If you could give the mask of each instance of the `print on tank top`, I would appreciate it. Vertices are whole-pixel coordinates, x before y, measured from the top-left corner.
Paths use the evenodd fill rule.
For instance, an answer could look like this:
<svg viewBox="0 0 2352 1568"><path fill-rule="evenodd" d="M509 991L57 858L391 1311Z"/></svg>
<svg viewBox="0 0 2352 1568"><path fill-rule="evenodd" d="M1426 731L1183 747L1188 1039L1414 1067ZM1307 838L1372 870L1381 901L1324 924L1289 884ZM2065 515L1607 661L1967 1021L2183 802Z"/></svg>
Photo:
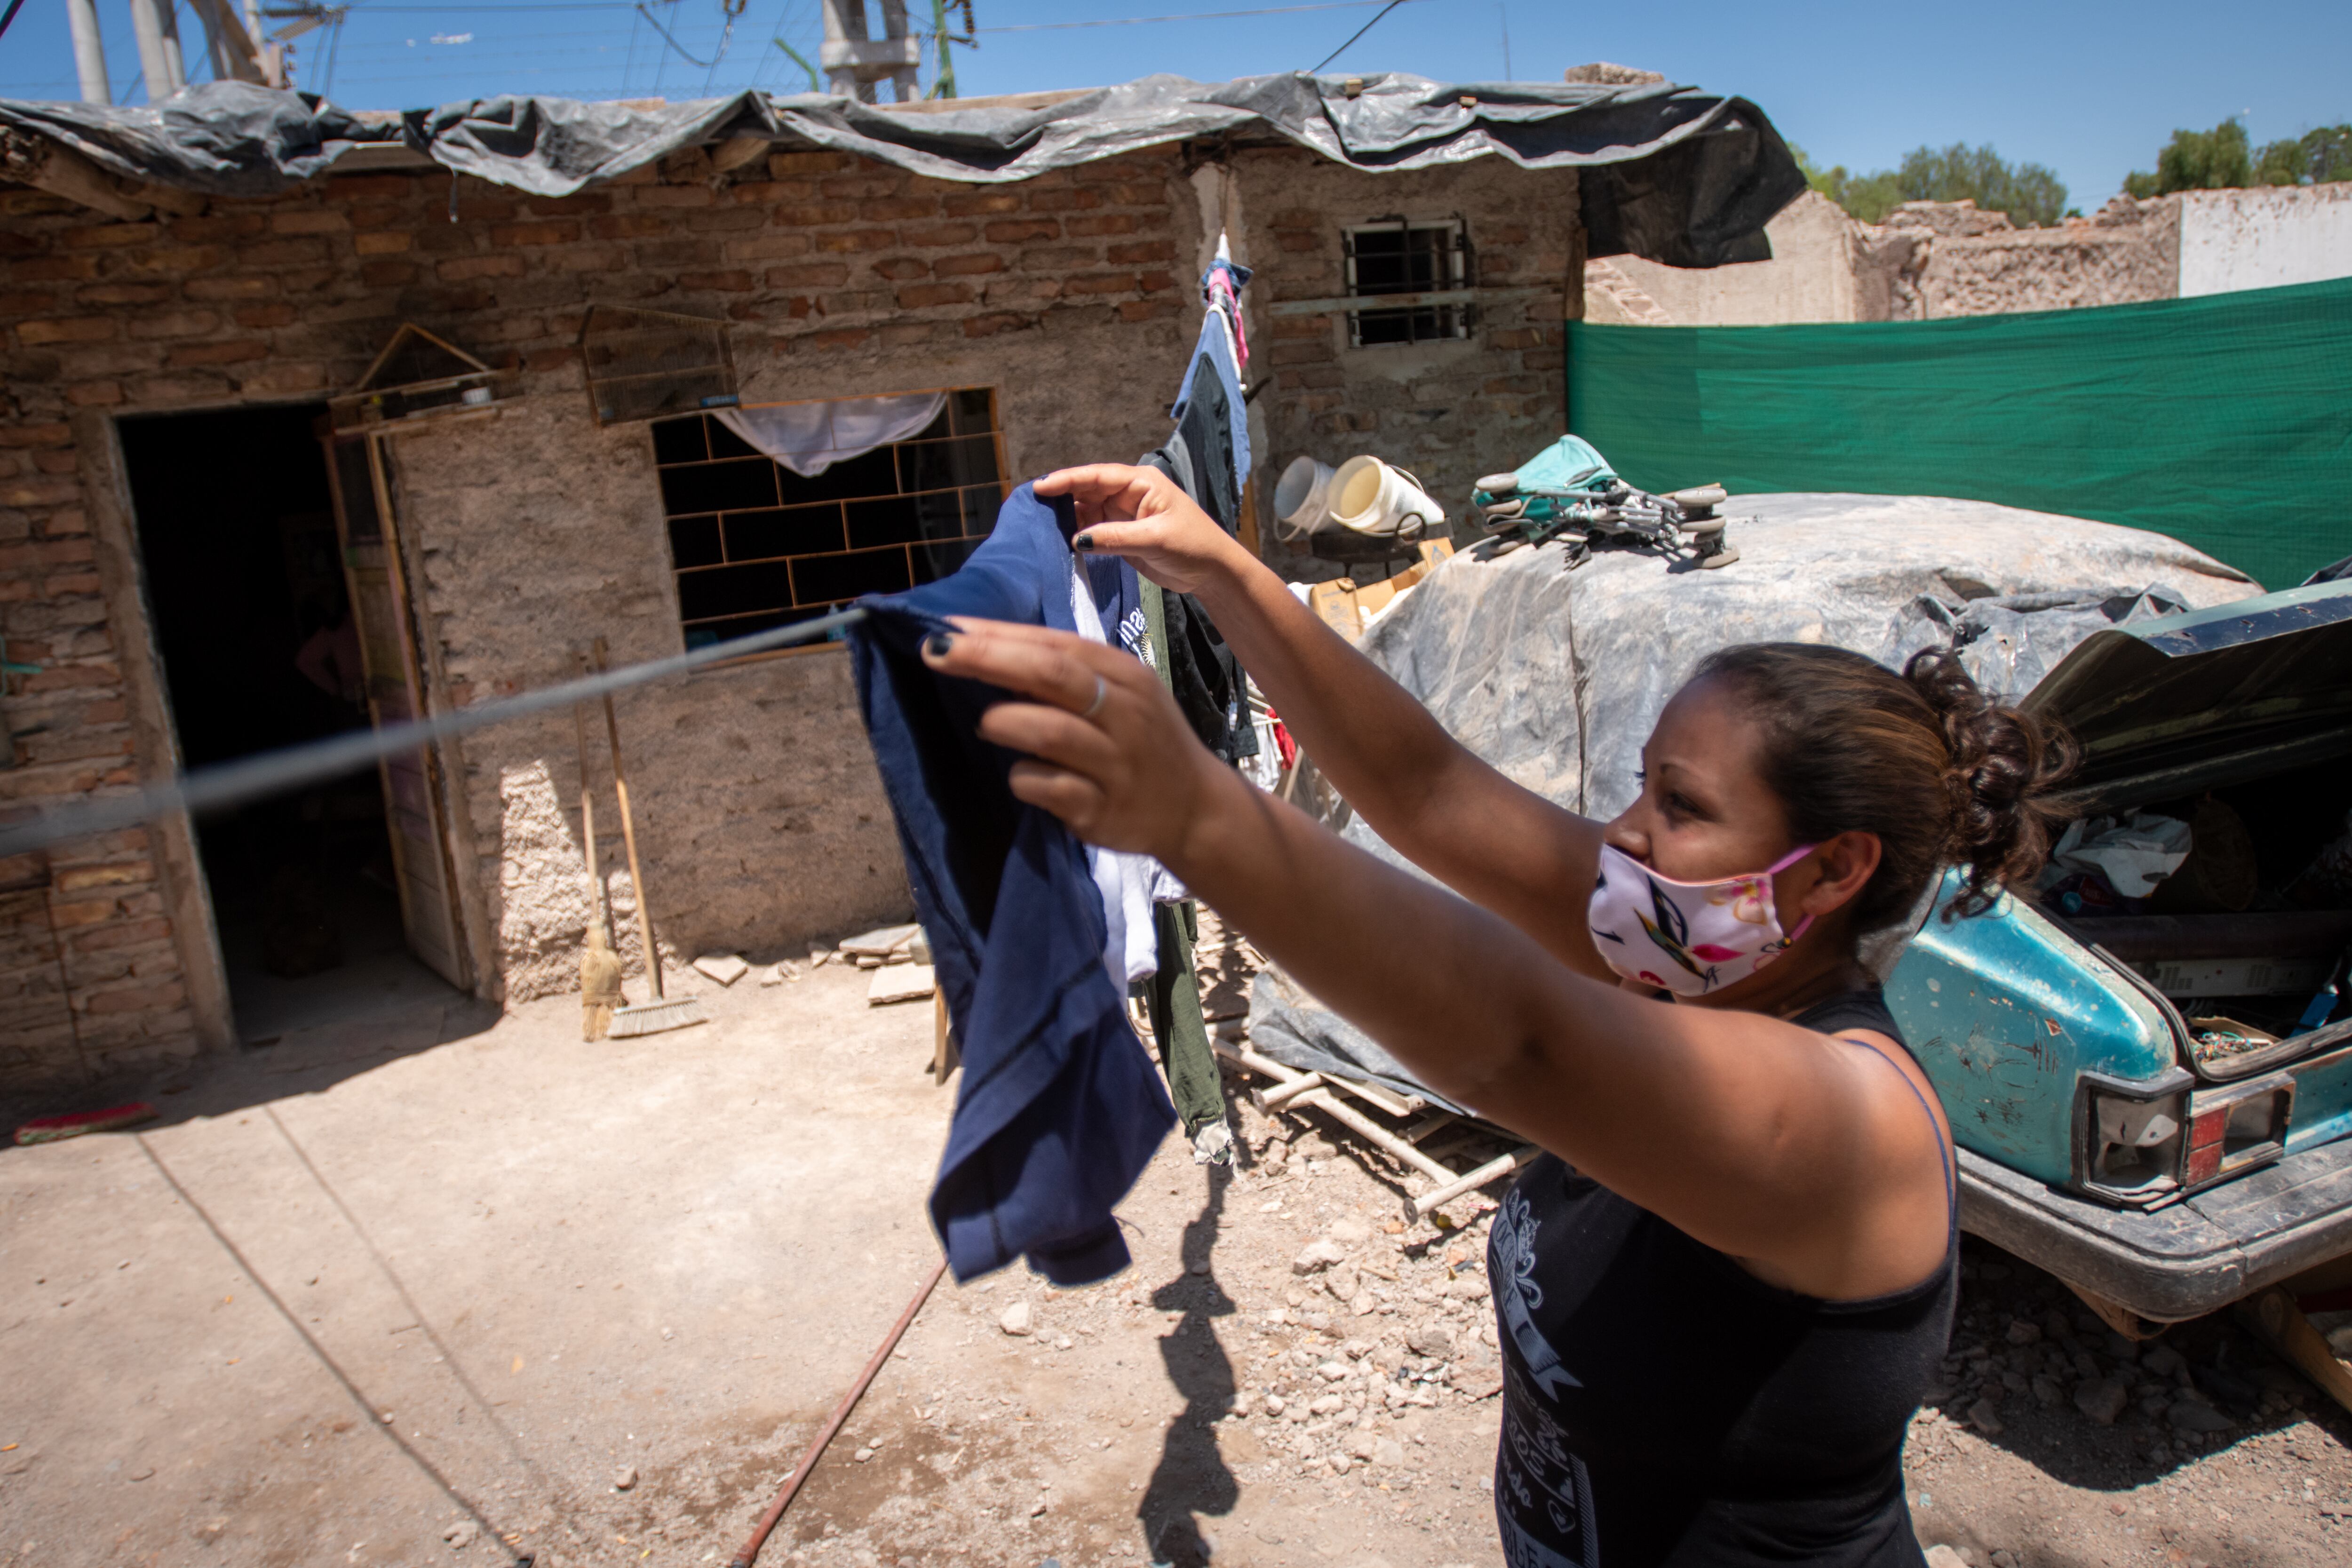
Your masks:
<svg viewBox="0 0 2352 1568"><path fill-rule="evenodd" d="M1501 1538L1508 1568L1600 1568L1590 1479L1582 1461L1570 1448L1535 1389L1552 1398L1580 1384L1535 1324L1533 1311L1542 1304L1542 1289L1533 1276L1537 1222L1526 1195L1515 1189L1507 1194L1492 1225L1488 1266L1498 1321L1517 1356L1506 1353L1504 1412L1495 1489Z"/></svg>

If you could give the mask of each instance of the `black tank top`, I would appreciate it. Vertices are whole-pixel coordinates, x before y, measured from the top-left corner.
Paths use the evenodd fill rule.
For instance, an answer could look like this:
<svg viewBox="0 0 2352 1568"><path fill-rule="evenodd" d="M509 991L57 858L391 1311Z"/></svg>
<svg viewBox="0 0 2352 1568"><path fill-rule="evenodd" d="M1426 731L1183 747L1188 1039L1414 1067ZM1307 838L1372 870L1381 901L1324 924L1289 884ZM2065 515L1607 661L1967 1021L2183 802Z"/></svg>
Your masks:
<svg viewBox="0 0 2352 1568"><path fill-rule="evenodd" d="M1844 1568L1916 1568L1924 1563L1904 1500L1900 1458L1904 1433L1948 1346L1957 1286L1957 1227L1951 1231L1943 1265L1922 1283L1883 1297L1832 1303L1779 1289L1547 1154L1530 1165L1496 1215L1487 1256L1506 1379L1495 1491L1506 1561L1513 1568L1687 1568L1801 1563ZM1877 991L1832 997L1790 1020L1825 1034L1861 1028L1902 1039Z"/></svg>

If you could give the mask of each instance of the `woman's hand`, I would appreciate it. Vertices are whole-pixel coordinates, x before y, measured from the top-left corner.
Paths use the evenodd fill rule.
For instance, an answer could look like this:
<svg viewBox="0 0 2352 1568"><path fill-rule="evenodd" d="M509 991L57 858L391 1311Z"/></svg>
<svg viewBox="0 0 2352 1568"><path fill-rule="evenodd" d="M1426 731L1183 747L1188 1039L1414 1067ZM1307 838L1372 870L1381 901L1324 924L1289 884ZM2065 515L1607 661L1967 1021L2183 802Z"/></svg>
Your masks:
<svg viewBox="0 0 2352 1568"><path fill-rule="evenodd" d="M957 617L955 636L927 640L923 657L933 670L982 681L1037 700L1002 702L986 711L978 729L982 739L1027 755L1012 769L1010 784L1015 797L1053 813L1083 840L1103 847L1150 854L1171 866L1224 785L1239 780L1202 748L1155 672L1121 650L1045 627Z"/></svg>
<svg viewBox="0 0 2352 1568"><path fill-rule="evenodd" d="M1250 561L1246 552L1162 472L1154 468L1119 465L1096 465L1058 470L1034 482L1034 493L1046 497L1066 495L1072 498L1080 529L1073 546L1086 552L1122 556L1152 581L1169 591L1197 595L1214 579Z"/></svg>

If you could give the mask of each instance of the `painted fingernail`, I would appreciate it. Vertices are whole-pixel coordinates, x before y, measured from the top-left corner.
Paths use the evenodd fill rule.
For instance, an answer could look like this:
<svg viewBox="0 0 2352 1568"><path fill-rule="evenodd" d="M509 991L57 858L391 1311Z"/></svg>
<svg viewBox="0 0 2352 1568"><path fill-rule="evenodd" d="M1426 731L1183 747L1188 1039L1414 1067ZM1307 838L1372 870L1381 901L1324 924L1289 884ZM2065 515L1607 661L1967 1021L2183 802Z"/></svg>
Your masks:
<svg viewBox="0 0 2352 1568"><path fill-rule="evenodd" d="M952 638L950 634L935 633L926 637L922 646L924 653L929 657L938 658L946 657L951 649Z"/></svg>
<svg viewBox="0 0 2352 1568"><path fill-rule="evenodd" d="M1074 548L1079 550L1091 550L1094 546L1094 540L1090 532L1079 532L1073 540Z"/></svg>

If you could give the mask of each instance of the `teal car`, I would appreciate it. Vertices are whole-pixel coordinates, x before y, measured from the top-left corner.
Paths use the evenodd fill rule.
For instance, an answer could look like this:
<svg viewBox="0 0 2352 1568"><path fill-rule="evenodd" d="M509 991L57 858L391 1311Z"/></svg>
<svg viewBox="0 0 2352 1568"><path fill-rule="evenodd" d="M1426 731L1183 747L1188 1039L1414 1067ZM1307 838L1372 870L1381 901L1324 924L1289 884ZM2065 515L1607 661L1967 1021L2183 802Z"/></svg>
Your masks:
<svg viewBox="0 0 2352 1568"><path fill-rule="evenodd" d="M2352 1250L2352 1017L2301 1029L2352 949L2352 900L2312 889L2297 875L2345 833L2352 795L2352 581L2306 586L2095 633L2034 686L2022 706L2065 722L2084 747L2080 803L2087 813L2153 812L2241 825L2211 849L2248 899L2150 898L2144 908L2077 908L2007 893L1979 917L1948 920L1938 906L1906 946L1886 982L1889 1005L1940 1093L1959 1147L1964 1227L2047 1269L2100 1305L2161 1324L2200 1315Z"/></svg>

